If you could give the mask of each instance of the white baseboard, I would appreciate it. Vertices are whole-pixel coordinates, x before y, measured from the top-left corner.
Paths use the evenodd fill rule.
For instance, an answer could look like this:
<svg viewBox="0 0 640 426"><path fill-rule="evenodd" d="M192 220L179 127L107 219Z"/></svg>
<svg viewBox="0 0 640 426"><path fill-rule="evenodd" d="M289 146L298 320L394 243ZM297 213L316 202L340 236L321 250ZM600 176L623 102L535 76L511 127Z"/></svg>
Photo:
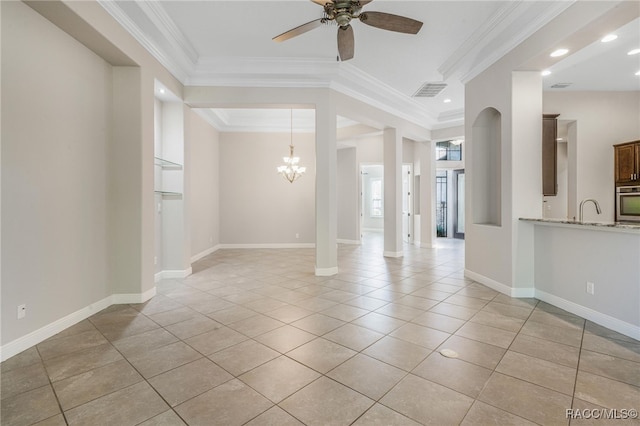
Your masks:
<svg viewBox="0 0 640 426"><path fill-rule="evenodd" d="M360 245L362 241L358 240L340 239L337 239L337 243L344 244Z"/></svg>
<svg viewBox="0 0 640 426"><path fill-rule="evenodd" d="M480 283L492 289L511 297L522 298L531 298L535 297L535 288L514 288L472 271L465 269L464 272L464 276Z"/></svg>
<svg viewBox="0 0 640 426"><path fill-rule="evenodd" d="M176 278L178 279L185 278L192 274L192 268L190 267L184 270L164 270L159 272L154 275L155 283L163 279L169 279Z"/></svg>
<svg viewBox="0 0 640 426"><path fill-rule="evenodd" d="M607 328L640 341L640 327L602 313L551 294L535 289L535 297L540 300L567 311Z"/></svg>
<svg viewBox="0 0 640 426"><path fill-rule="evenodd" d="M384 251L383 254L384 257L396 258L403 257L403 251L394 252L388 251Z"/></svg>
<svg viewBox="0 0 640 426"><path fill-rule="evenodd" d="M436 245L433 243L425 243L418 241L417 241L413 244L419 248L436 248Z"/></svg>
<svg viewBox="0 0 640 426"><path fill-rule="evenodd" d="M219 244L217 245L209 248L191 257L190 261L193 263L201 259L206 256L215 252L220 249L220 245Z"/></svg>
<svg viewBox="0 0 640 426"><path fill-rule="evenodd" d="M482 275L465 269L464 276L469 278L495 290L512 297L521 298L535 298L589 320L597 324L615 331L635 339L640 340L640 327L626 322L606 314L594 310L546 292L533 288L512 288Z"/></svg>
<svg viewBox="0 0 640 426"><path fill-rule="evenodd" d="M156 288L155 286L143 293L125 294L115 294L111 296L112 299L111 304L132 304L143 303L150 299L156 295Z"/></svg>
<svg viewBox="0 0 640 426"><path fill-rule="evenodd" d="M256 244L220 244L218 248L225 249L268 249L272 248L276 249L285 248L315 248L315 243L260 243Z"/></svg>
<svg viewBox="0 0 640 426"><path fill-rule="evenodd" d="M60 332L86 319L104 309L114 304L142 303L148 300L156 294L155 285L152 289L140 294L115 294L109 296L61 318L38 329L14 340L0 347L0 360L4 361L33 346L38 344Z"/></svg>
<svg viewBox="0 0 640 426"><path fill-rule="evenodd" d="M315 275L318 276L332 276L337 274L338 272L338 267L324 268L320 268L316 267L315 270Z"/></svg>

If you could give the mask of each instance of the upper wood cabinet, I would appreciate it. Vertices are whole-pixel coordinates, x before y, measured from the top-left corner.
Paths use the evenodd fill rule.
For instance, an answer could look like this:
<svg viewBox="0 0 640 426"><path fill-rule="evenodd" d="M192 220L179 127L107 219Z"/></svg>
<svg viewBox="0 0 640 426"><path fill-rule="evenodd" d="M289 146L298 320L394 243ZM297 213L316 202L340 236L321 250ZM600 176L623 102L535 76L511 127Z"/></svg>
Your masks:
<svg viewBox="0 0 640 426"><path fill-rule="evenodd" d="M557 118L560 114L543 114L542 141L542 184L544 196L553 196L557 195Z"/></svg>
<svg viewBox="0 0 640 426"><path fill-rule="evenodd" d="M640 182L640 140L614 145L614 163L615 185L639 184Z"/></svg>

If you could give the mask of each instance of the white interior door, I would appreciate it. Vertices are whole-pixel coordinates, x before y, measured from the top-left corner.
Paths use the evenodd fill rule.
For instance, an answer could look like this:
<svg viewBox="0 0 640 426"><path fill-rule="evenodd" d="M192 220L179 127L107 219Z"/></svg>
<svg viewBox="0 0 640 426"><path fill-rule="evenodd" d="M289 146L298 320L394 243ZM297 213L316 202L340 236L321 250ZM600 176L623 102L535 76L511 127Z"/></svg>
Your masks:
<svg viewBox="0 0 640 426"><path fill-rule="evenodd" d="M402 228L403 241L409 243L413 242L412 231L413 218L412 199L412 166L409 164L403 164L402 169Z"/></svg>

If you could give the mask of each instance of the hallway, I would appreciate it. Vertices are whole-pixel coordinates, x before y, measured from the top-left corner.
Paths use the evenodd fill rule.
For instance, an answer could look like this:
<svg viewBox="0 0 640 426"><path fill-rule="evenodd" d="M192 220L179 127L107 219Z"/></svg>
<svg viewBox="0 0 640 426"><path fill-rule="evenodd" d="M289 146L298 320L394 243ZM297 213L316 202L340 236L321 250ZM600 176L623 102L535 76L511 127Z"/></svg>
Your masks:
<svg viewBox="0 0 640 426"><path fill-rule="evenodd" d="M404 258L382 258L382 234L366 234L361 245L339 245L339 274L332 277L314 277L314 249L222 249L194 264L194 275L182 280L164 280L158 284L158 296L141 305L115 305L1 364L2 425L226 425L402 425L569 424L567 409L638 409L640 398L640 343L535 299L513 299L463 277L464 241L439 239L434 250L405 245ZM454 357L442 356L442 349L451 350ZM571 419L571 425L588 423Z"/></svg>

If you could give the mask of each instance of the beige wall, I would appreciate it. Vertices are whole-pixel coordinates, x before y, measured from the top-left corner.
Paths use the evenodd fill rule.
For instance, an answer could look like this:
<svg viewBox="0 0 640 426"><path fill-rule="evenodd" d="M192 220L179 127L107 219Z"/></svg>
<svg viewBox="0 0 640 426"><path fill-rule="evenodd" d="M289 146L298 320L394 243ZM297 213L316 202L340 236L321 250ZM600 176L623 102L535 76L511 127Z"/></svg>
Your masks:
<svg viewBox="0 0 640 426"><path fill-rule="evenodd" d="M596 198L602 209L602 215L597 215L592 205L584 209L586 221L614 221L614 166L613 145L624 142L640 139L640 92L635 92L544 92L543 101L543 112L560 114L559 120L568 120L575 121L577 133L575 156L576 170L569 170L569 174L576 173L576 184L568 190L575 191L577 203L586 198ZM571 207L575 212L578 205Z"/></svg>
<svg viewBox="0 0 640 426"><path fill-rule="evenodd" d="M314 133L294 134L295 155L301 158L300 163L307 167L306 174L294 183L290 183L276 173L276 168L283 163L282 157L289 155L290 134L281 133L220 133L220 158L225 160L220 162L220 243L225 244L294 244L315 242L315 144Z"/></svg>
<svg viewBox="0 0 640 426"><path fill-rule="evenodd" d="M109 169L118 165L109 164L108 147L111 137L111 118L112 68L106 62L21 2L2 2L2 207L2 345L111 294L109 263ZM16 309L19 304L27 304L27 314L24 319L16 320Z"/></svg>
<svg viewBox="0 0 640 426"><path fill-rule="evenodd" d="M181 95L183 87L96 2L53 2L20 3L2 1L2 121L10 124L2 127L2 247L2 359L6 358L40 341L112 303L138 302L154 294L154 211L153 132L154 82L157 78L172 92ZM16 312L18 304L27 304L27 317L17 321Z"/></svg>
<svg viewBox="0 0 640 426"><path fill-rule="evenodd" d="M189 222L191 229L191 253L192 257L212 249L220 243L219 204L219 171L220 167L219 154L219 132L191 109L188 114L189 122L191 160L190 177L191 182L190 189L190 215Z"/></svg>

